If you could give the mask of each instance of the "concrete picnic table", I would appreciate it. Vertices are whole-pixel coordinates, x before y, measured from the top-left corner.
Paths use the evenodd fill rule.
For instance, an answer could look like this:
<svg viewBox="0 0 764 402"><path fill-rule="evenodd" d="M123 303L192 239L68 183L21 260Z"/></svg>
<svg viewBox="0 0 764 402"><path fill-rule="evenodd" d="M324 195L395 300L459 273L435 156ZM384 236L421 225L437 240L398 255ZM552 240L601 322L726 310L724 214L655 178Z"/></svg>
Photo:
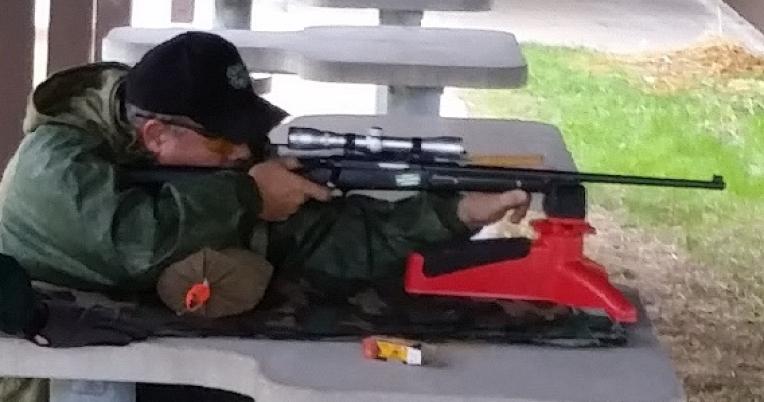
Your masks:
<svg viewBox="0 0 764 402"><path fill-rule="evenodd" d="M444 87L481 88L516 88L524 85L527 78L527 64L513 35L503 32L472 30L387 26L370 27L324 26L307 28L301 31L273 32L234 30L213 31L234 43L238 48L250 72L296 74L303 78L316 81L377 84L390 86L388 114L402 114L439 115L440 99ZM103 60L134 64L155 45L185 31L181 29L146 29L123 27L112 30L103 41Z"/></svg>
<svg viewBox="0 0 764 402"><path fill-rule="evenodd" d="M299 4L317 7L350 8L364 8L379 9L379 21L381 25L421 26L422 21L425 11L488 11L492 9L494 0L390 0L291 0ZM404 94L411 91L406 88L396 88L388 86L379 86L376 91L376 112L381 114L388 113L390 98L399 94ZM427 113L433 115L437 115L437 105L433 105L429 108L435 113ZM391 106L392 113L396 113L395 106Z"/></svg>
<svg viewBox="0 0 764 402"><path fill-rule="evenodd" d="M342 8L367 8L380 10L380 25L399 25L420 26L424 11L460 11L464 12L475 11L490 11L494 0L290 0L296 3L308 6Z"/></svg>
<svg viewBox="0 0 764 402"><path fill-rule="evenodd" d="M640 322L627 328L628 344L624 347L570 349L521 345L497 345L455 342L438 345L436 351L439 365L431 367L413 367L362 359L359 342L328 342L282 341L227 338L190 339L160 338L123 347L94 347L75 349L45 349L20 339L0 338L0 376L51 378L51 402L135 402L135 382L196 385L232 391L253 397L257 402L304 401L428 402L443 401L603 402L607 401L638 402L678 402L685 398L670 361L660 345L636 293L628 290L628 295L640 309ZM392 116L304 116L292 120L271 132L272 142L283 142L289 126L304 126L343 132L363 132L371 126L382 127L387 135L427 137L445 135L463 135L468 153L540 153L547 168L573 170L575 166L559 131L553 126L534 122L420 117L397 118Z"/></svg>

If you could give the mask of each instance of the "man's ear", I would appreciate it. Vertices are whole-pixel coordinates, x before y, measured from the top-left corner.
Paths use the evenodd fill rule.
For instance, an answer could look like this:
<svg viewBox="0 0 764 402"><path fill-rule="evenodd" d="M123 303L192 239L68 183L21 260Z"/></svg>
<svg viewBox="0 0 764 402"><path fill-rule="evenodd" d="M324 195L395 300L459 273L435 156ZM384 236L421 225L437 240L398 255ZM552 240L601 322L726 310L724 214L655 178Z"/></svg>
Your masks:
<svg viewBox="0 0 764 402"><path fill-rule="evenodd" d="M167 130L166 124L159 120L155 119L148 119L138 131L143 144L152 154L158 154L161 150L164 139L163 133Z"/></svg>

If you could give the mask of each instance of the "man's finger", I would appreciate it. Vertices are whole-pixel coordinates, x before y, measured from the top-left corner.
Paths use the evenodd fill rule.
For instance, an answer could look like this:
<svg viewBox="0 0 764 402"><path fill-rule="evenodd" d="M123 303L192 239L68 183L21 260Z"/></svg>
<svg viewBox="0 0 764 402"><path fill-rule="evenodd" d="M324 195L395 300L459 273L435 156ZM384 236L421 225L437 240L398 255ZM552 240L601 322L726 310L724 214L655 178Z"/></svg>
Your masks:
<svg viewBox="0 0 764 402"><path fill-rule="evenodd" d="M297 169L301 167L301 165L298 159L294 157L282 157L276 160L287 169L289 170L293 170Z"/></svg>
<svg viewBox="0 0 764 402"><path fill-rule="evenodd" d="M304 193L310 198L320 201L324 201L325 202L331 200L331 190L324 186L319 185L308 180L304 178L303 189Z"/></svg>

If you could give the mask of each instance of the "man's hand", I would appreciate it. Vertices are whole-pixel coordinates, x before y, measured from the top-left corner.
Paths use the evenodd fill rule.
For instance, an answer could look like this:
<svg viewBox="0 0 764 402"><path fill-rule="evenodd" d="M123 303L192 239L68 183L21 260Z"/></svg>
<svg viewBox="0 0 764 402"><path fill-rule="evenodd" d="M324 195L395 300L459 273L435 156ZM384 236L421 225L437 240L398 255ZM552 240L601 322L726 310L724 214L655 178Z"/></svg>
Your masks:
<svg viewBox="0 0 764 402"><path fill-rule="evenodd" d="M499 193L468 193L462 198L457 207L457 214L459 219L467 226L472 229L476 229L494 223L503 218L506 213L511 210L513 211L510 219L512 223L519 223L525 216L528 210L530 203L530 198L529 194L521 190L514 190L509 192Z"/></svg>
<svg viewBox="0 0 764 402"><path fill-rule="evenodd" d="M294 158L279 158L266 161L255 165L249 170L249 174L257 184L263 205L259 217L266 221L273 222L285 220L297 211L301 205L310 199L315 199L321 201L328 201L331 197L331 192L328 188L314 183L291 171L300 167L299 161Z"/></svg>

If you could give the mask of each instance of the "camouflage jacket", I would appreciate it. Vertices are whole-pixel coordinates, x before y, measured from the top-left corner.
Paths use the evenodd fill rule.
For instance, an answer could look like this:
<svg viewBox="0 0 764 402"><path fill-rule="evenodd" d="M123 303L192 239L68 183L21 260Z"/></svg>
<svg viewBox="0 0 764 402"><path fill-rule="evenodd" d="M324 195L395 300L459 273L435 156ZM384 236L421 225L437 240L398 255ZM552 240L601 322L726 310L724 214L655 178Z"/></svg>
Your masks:
<svg viewBox="0 0 764 402"><path fill-rule="evenodd" d="M409 250L456 237L468 237L469 231L456 219L456 195L422 194L395 204L357 196L337 199L328 203L310 203L288 221L271 225L256 219L261 204L255 183L245 174L218 173L166 183L156 191L135 187L122 188L118 181L119 165L151 162L124 118L120 86L129 68L121 64L105 63L84 66L57 74L39 86L31 96L24 125L24 137L0 185L3 201L0 223L0 252L16 257L34 279L84 290L151 290L162 268L202 248L247 247L266 254L277 270L344 279L372 280L401 275L404 259Z"/></svg>

